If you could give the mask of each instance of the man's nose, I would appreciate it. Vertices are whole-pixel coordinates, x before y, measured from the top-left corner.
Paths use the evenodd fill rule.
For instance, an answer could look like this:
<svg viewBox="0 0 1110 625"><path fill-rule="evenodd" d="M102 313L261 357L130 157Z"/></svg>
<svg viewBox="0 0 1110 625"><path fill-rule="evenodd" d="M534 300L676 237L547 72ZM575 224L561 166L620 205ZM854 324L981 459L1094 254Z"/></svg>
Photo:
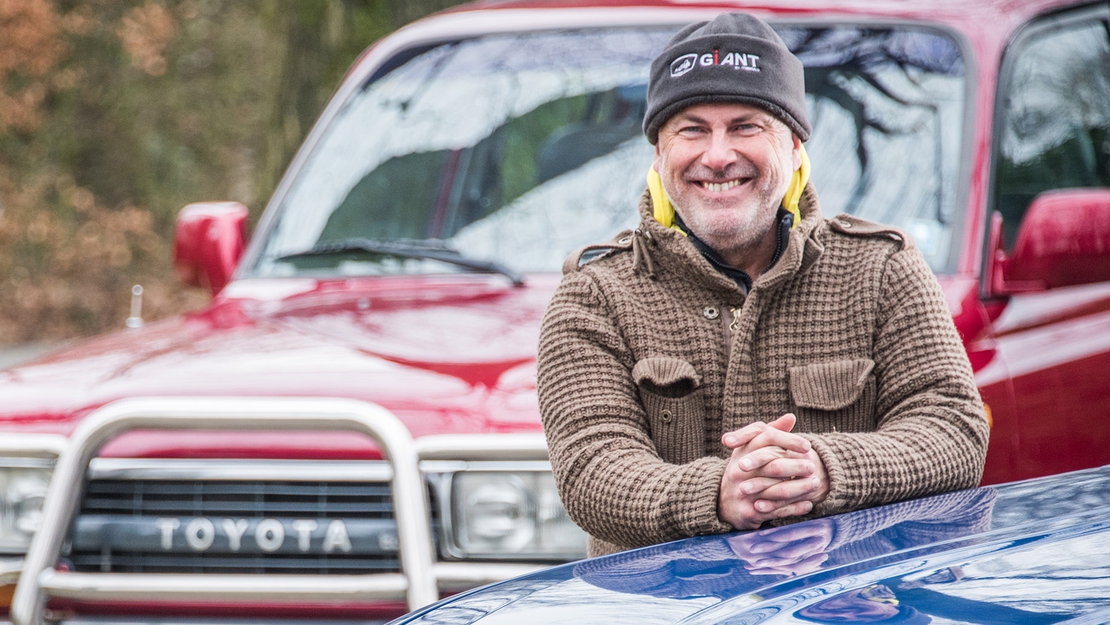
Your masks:
<svg viewBox="0 0 1110 625"><path fill-rule="evenodd" d="M732 145L726 132L716 130L711 133L709 144L701 159L703 165L716 171L721 171L731 164L737 161L738 156Z"/></svg>

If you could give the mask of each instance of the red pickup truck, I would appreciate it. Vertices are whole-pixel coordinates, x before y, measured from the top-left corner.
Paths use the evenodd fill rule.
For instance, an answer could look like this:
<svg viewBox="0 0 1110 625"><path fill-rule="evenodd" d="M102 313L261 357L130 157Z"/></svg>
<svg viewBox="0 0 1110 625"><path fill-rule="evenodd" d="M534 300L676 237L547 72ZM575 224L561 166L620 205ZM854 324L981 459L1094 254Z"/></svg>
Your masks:
<svg viewBox="0 0 1110 625"><path fill-rule="evenodd" d="M943 285L993 421L985 482L1018 479L1110 463L1110 36L1110 5L1069 1L711 0L484 2L424 19L379 42L358 59L296 157L248 244L245 207L232 203L193 204L180 212L175 262L184 282L212 289L213 301L202 311L96 338L0 374L0 612L19 625L100 617L157 620L257 617L383 621L452 592L584 555L584 537L563 512L550 476L535 399L534 364L538 326L566 253L631 226L652 153L640 130L649 62L680 25L743 7L768 18L804 63L814 132L807 145L824 210L896 224L911 233Z"/></svg>

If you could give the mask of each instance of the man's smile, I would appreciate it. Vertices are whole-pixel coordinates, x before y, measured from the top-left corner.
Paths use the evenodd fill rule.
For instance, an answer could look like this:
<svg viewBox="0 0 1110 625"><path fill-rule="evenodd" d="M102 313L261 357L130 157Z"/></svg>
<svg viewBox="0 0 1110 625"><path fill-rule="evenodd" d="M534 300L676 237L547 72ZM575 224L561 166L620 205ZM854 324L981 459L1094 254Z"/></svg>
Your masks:
<svg viewBox="0 0 1110 625"><path fill-rule="evenodd" d="M724 193L753 179L751 178L735 178L733 179L720 182L702 181L692 181L695 185L712 193Z"/></svg>

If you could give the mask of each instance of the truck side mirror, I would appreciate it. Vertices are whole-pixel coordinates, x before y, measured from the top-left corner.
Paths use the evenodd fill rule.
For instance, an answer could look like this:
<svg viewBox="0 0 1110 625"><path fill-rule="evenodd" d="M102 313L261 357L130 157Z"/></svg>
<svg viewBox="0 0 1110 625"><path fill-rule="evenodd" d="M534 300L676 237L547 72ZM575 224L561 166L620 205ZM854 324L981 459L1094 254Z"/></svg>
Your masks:
<svg viewBox="0 0 1110 625"><path fill-rule="evenodd" d="M1018 231L1013 251L1007 255L1001 244L1001 217L996 213L993 220L991 242L993 256L990 264L992 295L1002 295L1106 281L1110 281L1110 189L1083 188L1048 191L1036 196L1027 209Z"/></svg>
<svg viewBox="0 0 1110 625"><path fill-rule="evenodd" d="M249 211L243 204L236 202L209 202L186 205L179 213L176 222L174 246L174 268L179 278L187 285L210 288L214 296L229 282L244 250L246 242L246 221Z"/></svg>

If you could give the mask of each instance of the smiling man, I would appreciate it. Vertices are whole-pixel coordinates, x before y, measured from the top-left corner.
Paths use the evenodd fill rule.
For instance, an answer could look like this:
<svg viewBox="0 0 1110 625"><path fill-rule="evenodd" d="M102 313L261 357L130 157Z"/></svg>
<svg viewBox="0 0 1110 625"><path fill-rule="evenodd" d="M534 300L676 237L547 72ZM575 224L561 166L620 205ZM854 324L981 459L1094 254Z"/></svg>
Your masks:
<svg viewBox="0 0 1110 625"><path fill-rule="evenodd" d="M652 65L644 130L657 153L640 206L641 227L593 250L606 252L586 263L580 250L564 263L564 277L544 317L538 364L538 393L555 475L566 510L591 535L590 554L595 555L695 535L748 529L975 486L982 474L989 429L965 353L936 280L909 237L898 230L843 215L826 221L820 210L803 144L809 136L802 65L769 26L751 15L732 13L681 29Z"/></svg>

